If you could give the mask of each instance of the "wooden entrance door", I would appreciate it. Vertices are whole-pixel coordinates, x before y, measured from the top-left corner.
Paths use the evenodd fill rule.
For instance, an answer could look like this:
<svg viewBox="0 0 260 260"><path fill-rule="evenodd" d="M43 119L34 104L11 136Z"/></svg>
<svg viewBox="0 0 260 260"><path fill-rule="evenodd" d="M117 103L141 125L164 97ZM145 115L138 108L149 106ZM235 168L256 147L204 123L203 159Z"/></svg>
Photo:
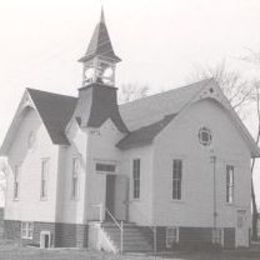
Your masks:
<svg viewBox="0 0 260 260"><path fill-rule="evenodd" d="M118 220L128 221L129 201L129 179L127 176L123 175L117 175L115 193L115 215Z"/></svg>
<svg viewBox="0 0 260 260"><path fill-rule="evenodd" d="M109 173L106 177L106 207L113 216L114 216L115 212L115 187L116 175L109 175ZM106 219L108 218L109 220L109 216L106 212Z"/></svg>

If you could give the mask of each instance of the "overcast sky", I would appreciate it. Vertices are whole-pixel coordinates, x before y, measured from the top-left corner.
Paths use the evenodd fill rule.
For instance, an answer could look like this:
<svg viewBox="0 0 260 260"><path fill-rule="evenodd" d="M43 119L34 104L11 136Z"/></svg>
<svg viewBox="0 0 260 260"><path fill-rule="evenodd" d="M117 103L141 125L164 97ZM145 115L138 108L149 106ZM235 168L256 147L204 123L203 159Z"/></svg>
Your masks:
<svg viewBox="0 0 260 260"><path fill-rule="evenodd" d="M124 60L117 68L117 86L126 83L136 83L140 85L149 85L153 92L177 87L187 83L187 79L197 66L204 66L211 65L225 58L240 63L235 58L245 54L245 47L260 51L260 0L254 0L117 0L104 0L105 15L108 28L116 54ZM19 101L26 87L34 88L71 95L77 95L77 89L81 84L82 67L76 60L81 57L86 49L95 26L100 16L100 0L0 0L0 92L1 96L0 109L0 143L1 143L17 107Z"/></svg>

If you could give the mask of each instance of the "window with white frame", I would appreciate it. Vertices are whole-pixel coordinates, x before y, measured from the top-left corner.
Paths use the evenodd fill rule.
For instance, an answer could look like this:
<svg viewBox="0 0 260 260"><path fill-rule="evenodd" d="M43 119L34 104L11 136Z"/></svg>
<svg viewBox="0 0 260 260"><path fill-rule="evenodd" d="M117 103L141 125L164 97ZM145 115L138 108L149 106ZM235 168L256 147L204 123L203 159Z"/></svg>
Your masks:
<svg viewBox="0 0 260 260"><path fill-rule="evenodd" d="M140 175L141 171L140 173L141 160L139 159L134 159L133 162L133 198L135 199L139 199L140 197Z"/></svg>
<svg viewBox="0 0 260 260"><path fill-rule="evenodd" d="M177 227L167 227L166 230L166 248L172 248L175 244L179 242L179 228Z"/></svg>
<svg viewBox="0 0 260 260"><path fill-rule="evenodd" d="M16 201L17 200L19 196L19 187L20 189L19 185L20 187L19 182L20 168L17 164L14 169L14 184L13 197Z"/></svg>
<svg viewBox="0 0 260 260"><path fill-rule="evenodd" d="M176 160L173 160L173 164L172 181L172 199L177 200L181 200L182 192L182 180L183 164L182 160L178 159L174 159Z"/></svg>
<svg viewBox="0 0 260 260"><path fill-rule="evenodd" d="M230 165L227 165L226 168L226 202L231 204L232 203L234 202L234 166Z"/></svg>
<svg viewBox="0 0 260 260"><path fill-rule="evenodd" d="M42 159L41 164L41 189L40 194L41 199L46 199L47 197L47 182L49 167L49 159Z"/></svg>
<svg viewBox="0 0 260 260"><path fill-rule="evenodd" d="M74 159L73 157L72 168L72 188L71 192L72 196L72 199L77 199L79 195L79 175L80 167L79 158L75 157Z"/></svg>
<svg viewBox="0 0 260 260"><path fill-rule="evenodd" d="M22 222L21 225L21 237L25 239L32 239L33 237L33 222Z"/></svg>

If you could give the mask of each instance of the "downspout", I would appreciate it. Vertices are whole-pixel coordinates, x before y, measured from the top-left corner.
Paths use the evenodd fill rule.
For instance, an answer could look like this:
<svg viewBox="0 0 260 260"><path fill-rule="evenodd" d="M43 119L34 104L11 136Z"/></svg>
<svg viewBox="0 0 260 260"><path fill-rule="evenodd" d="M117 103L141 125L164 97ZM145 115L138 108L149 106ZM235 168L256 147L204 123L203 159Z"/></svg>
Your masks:
<svg viewBox="0 0 260 260"><path fill-rule="evenodd" d="M214 234L213 239L214 237L213 241L215 245L217 243L216 239L217 223L217 207L216 186L216 156L214 155L209 158L211 158L211 162L213 165L213 236Z"/></svg>

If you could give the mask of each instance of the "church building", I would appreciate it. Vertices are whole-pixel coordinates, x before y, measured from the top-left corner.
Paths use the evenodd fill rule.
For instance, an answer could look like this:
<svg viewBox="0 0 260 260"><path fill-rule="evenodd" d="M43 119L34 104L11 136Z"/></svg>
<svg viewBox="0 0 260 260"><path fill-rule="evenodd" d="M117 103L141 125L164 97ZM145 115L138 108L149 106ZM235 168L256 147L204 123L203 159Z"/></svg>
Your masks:
<svg viewBox="0 0 260 260"><path fill-rule="evenodd" d="M6 199L4 220L5 238L16 240L25 245L33 245L43 247L89 247L116 253L120 252L135 251L172 250L176 246L200 244L207 245L217 245L225 248L248 247L250 242L251 214L251 183L250 164L251 158L260 157L260 151L253 139L216 82L212 79L204 80L190 85L147 97L121 105L117 103L116 67L121 60L112 47L103 12L84 56L78 60L83 66L82 86L78 88L78 96L74 97L27 88L24 93L12 122L0 150L0 154L5 158L7 179Z"/></svg>

